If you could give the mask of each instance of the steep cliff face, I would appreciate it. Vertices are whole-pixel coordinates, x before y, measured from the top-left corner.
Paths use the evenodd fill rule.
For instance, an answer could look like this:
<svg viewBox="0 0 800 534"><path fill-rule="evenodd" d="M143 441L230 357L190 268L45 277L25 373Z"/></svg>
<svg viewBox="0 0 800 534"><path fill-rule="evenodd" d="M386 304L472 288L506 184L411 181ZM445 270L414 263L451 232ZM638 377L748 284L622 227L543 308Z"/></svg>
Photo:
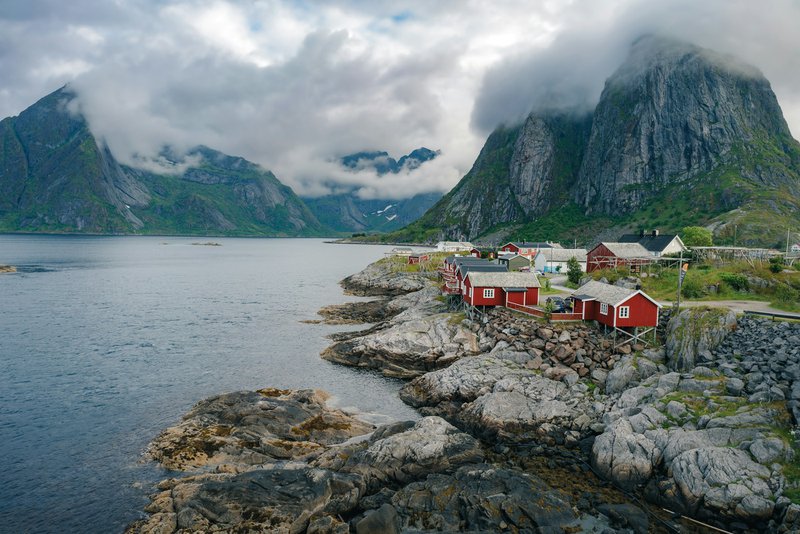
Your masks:
<svg viewBox="0 0 800 534"><path fill-rule="evenodd" d="M696 223L713 227L720 243L731 242L735 232L738 244L772 245L781 240L776 228L800 224L800 144L792 138L769 83L757 69L726 56L667 38L648 36L635 41L625 62L608 80L592 115L578 116L562 113L532 113L520 126L498 128L488 139L473 168L452 191L416 224L408 227L397 237L418 240L464 236L471 239L513 225L515 237L593 240L604 231L606 236L641 227L675 231Z"/></svg>
<svg viewBox="0 0 800 534"><path fill-rule="evenodd" d="M568 200L568 194L577 179L579 164L588 140L592 115L555 112L538 112L530 115L521 126L500 127L491 134L472 168L460 183L415 224L409 228L410 233L420 236L443 238L475 238L495 226L536 217ZM435 236L426 231L426 226L438 228Z"/></svg>
<svg viewBox="0 0 800 534"><path fill-rule="evenodd" d="M592 119L590 115L575 115L560 113L549 113L545 114L531 114L526 120L514 147L509 170L509 180L511 189L519 205L528 217L537 217L566 200L566 192L573 188L589 135Z"/></svg>
<svg viewBox="0 0 800 534"><path fill-rule="evenodd" d="M321 235L326 231L292 190L279 182L273 174L242 158L234 157L203 147L196 148L191 155L200 162L180 176L156 174L120 165L109 150L96 141L83 117L69 108L75 96L65 87L39 101L16 117L8 118L0 122L0 230L34 232L147 233L262 235Z"/></svg>
<svg viewBox="0 0 800 534"><path fill-rule="evenodd" d="M634 43L628 60L608 79L594 114L594 122L574 198L590 213L625 214L639 209L668 186L683 183L728 164L744 167L744 178L756 178L747 168L752 158L759 155L767 143L783 150L794 144L770 84L756 69L730 58L688 44L657 37L645 37ZM794 185L793 180L774 169L763 173L757 178L766 186Z"/></svg>

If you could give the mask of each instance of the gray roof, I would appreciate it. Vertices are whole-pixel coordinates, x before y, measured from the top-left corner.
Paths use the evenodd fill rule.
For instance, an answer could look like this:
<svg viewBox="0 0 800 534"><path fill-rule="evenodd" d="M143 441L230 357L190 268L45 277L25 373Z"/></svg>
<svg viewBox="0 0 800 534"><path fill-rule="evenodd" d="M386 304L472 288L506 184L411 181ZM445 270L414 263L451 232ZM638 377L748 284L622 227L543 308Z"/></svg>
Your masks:
<svg viewBox="0 0 800 534"><path fill-rule="evenodd" d="M641 291L616 286L596 281L590 281L577 289L573 294L574 297L583 300L593 299L599 302L615 306L621 303L637 293L643 293L641 294L658 305L654 300Z"/></svg>
<svg viewBox="0 0 800 534"><path fill-rule="evenodd" d="M457 272L460 272L463 279L468 273L475 272L508 272L508 268L506 265L502 265L491 263L487 263L485 264L463 264L458 267Z"/></svg>
<svg viewBox="0 0 800 534"><path fill-rule="evenodd" d="M672 234L662 234L656 235L648 234L644 235L636 234L624 234L619 238L618 242L623 243L638 243L645 247L649 251L656 253L662 253L678 235Z"/></svg>
<svg viewBox="0 0 800 534"><path fill-rule="evenodd" d="M511 272L478 272L470 271L468 275L470 282L473 287L492 287L511 288L540 287L539 281L535 274L531 273Z"/></svg>
<svg viewBox="0 0 800 534"><path fill-rule="evenodd" d="M562 262L569 261L573 256L580 262L587 262L587 250L582 248L576 249L567 249L551 248L551 249L539 251L547 261Z"/></svg>
<svg viewBox="0 0 800 534"><path fill-rule="evenodd" d="M619 258L649 258L653 256L645 247L638 243L601 242L600 245L603 245L611 251L613 255Z"/></svg>

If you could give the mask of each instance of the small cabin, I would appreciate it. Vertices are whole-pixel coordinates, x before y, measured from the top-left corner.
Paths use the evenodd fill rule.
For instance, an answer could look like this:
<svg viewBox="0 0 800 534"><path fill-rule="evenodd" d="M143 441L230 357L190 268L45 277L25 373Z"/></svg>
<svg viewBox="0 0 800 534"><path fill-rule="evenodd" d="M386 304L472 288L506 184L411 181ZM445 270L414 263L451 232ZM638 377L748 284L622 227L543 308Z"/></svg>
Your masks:
<svg viewBox="0 0 800 534"><path fill-rule="evenodd" d="M629 289L596 281L589 281L574 292L572 296L574 300L573 313L580 314L583 320L593 320L608 326L621 329L628 328L657 327L661 305L640 290Z"/></svg>
<svg viewBox="0 0 800 534"><path fill-rule="evenodd" d="M408 264L418 264L422 262L429 261L431 257L427 254L412 254L408 256Z"/></svg>
<svg viewBox="0 0 800 534"><path fill-rule="evenodd" d="M465 282L464 301L468 304L474 306L506 306L510 303L526 306L538 305L540 284L536 275L532 273L510 272L472 272L468 273Z"/></svg>
<svg viewBox="0 0 800 534"><path fill-rule="evenodd" d="M587 255L587 249L573 249L552 248L548 249L541 249L533 259L533 266L535 270L544 273L556 273L554 272L566 273L568 269L568 263L571 258L575 258L582 271L586 273Z"/></svg>
<svg viewBox="0 0 800 534"><path fill-rule="evenodd" d="M505 254L498 257L498 263L501 265L506 265L508 271L515 271L530 270L531 264L531 260L527 257L516 254Z"/></svg>
<svg viewBox="0 0 800 534"><path fill-rule="evenodd" d="M635 268L639 266L648 264L653 262L653 256L645 247L638 243L601 242L593 248L587 253L586 273L606 268L615 268L626 265Z"/></svg>

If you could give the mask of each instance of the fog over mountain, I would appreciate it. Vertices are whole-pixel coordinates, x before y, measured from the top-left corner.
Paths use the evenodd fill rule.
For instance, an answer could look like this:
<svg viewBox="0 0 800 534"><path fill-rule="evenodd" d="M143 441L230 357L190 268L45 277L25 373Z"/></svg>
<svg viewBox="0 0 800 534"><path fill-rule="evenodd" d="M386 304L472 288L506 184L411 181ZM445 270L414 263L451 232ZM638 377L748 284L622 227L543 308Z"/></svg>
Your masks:
<svg viewBox="0 0 800 534"><path fill-rule="evenodd" d="M597 103L605 79L621 64L632 41L644 33L665 34L736 56L758 67L771 82L793 133L800 132L800 36L793 26L800 17L800 4L790 0L757 3L744 0L674 1L618 0L599 2L580 0L571 3L498 1L491 3L454 1L358 2L352 0L235 2L220 0L122 0L115 2L33 0L26 2L5 2L0 8L0 117L15 115L41 97L66 83L78 94L76 108L86 116L93 134L104 141L122 163L152 169L160 167L158 155L166 144L178 152L202 144L258 162L305 197L331 193L331 184L357 189L360 198L405 198L421 193L449 190L468 171L487 135L499 123L514 123L535 108L590 109ZM442 155L400 178L380 176L373 169L345 170L337 163L343 155L375 149L404 154L419 146L438 147Z"/></svg>

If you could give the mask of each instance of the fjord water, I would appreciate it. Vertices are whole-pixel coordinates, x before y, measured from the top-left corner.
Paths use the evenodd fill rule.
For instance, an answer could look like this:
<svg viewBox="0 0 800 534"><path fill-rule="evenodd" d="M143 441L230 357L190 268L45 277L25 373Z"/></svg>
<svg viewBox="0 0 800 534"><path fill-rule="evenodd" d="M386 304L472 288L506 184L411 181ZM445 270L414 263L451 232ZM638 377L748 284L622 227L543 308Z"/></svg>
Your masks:
<svg viewBox="0 0 800 534"><path fill-rule="evenodd" d="M382 256L389 247L326 244L317 239L240 239L218 238L36 236L0 235L0 264L17 265L19 273L0 275L0 496L0 532L120 532L126 524L140 517L154 483L169 474L141 457L148 442L164 428L175 423L196 401L216 393L265 387L325 389L333 395L335 404L396 419L417 417L396 395L400 383L369 372L337 366L321 359L318 354L328 343L324 336L344 328L305 323L321 306L354 299L343 295L337 282ZM196 245L211 240L223 246Z"/></svg>

